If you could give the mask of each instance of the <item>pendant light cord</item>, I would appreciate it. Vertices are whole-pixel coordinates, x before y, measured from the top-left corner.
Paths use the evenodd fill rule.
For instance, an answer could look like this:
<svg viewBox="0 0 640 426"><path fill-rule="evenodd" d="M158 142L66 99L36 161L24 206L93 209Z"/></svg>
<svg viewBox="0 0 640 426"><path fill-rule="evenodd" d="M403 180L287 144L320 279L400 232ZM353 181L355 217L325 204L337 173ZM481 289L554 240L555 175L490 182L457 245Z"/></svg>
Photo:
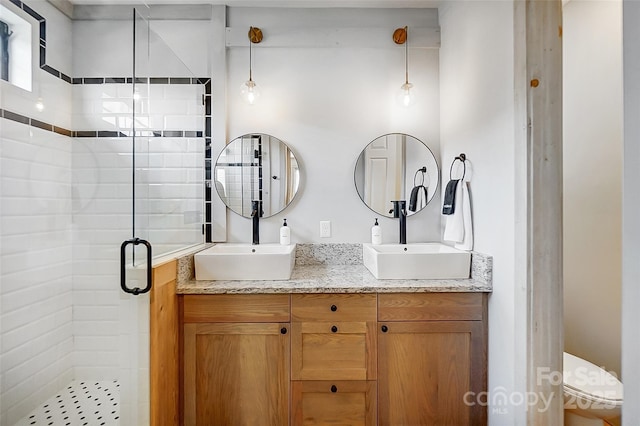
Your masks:
<svg viewBox="0 0 640 426"><path fill-rule="evenodd" d="M252 43L251 37L249 37L250 43L249 48L250 60L250 72L249 81L252 81ZM253 27L250 27L250 35L253 30Z"/></svg>
<svg viewBox="0 0 640 426"><path fill-rule="evenodd" d="M405 74L405 79L406 79L405 83L408 84L408 35L408 28L409 27L405 26Z"/></svg>

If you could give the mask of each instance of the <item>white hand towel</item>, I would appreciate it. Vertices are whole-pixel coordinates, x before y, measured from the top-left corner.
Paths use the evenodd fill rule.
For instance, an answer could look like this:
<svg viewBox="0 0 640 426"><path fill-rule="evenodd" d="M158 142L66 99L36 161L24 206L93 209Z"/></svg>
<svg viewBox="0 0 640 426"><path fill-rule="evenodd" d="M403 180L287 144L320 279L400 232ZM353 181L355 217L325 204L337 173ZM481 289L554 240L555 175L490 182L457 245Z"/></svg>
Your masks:
<svg viewBox="0 0 640 426"><path fill-rule="evenodd" d="M425 185L425 189L420 191L418 194L417 201L417 209L418 211L426 207L427 203L427 195L428 189Z"/></svg>
<svg viewBox="0 0 640 426"><path fill-rule="evenodd" d="M462 202L464 182L458 182L456 189L455 198L454 213L446 216L444 235L443 240L458 243L462 243L464 238L464 223Z"/></svg>
<svg viewBox="0 0 640 426"><path fill-rule="evenodd" d="M456 210L461 206L463 221L463 239L455 244L455 248L468 251L473 250L473 238L472 219L470 197L468 186L468 181L462 182L457 186L462 186L461 203L456 205Z"/></svg>

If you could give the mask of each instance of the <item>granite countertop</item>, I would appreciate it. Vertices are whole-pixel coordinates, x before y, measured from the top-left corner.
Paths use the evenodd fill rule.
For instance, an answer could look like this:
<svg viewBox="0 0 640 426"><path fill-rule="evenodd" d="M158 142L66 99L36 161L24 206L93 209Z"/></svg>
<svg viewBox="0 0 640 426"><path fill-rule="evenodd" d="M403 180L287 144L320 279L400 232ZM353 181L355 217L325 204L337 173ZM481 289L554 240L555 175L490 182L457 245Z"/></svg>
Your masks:
<svg viewBox="0 0 640 426"><path fill-rule="evenodd" d="M362 263L361 258L362 245L358 244L301 244L297 246L296 263L290 280L250 281L198 281L194 279L193 266L193 255L178 259L178 279L176 291L179 294L239 294L262 293L385 293L408 292L492 292L492 257L472 252L471 278L467 279L423 280L377 280Z"/></svg>

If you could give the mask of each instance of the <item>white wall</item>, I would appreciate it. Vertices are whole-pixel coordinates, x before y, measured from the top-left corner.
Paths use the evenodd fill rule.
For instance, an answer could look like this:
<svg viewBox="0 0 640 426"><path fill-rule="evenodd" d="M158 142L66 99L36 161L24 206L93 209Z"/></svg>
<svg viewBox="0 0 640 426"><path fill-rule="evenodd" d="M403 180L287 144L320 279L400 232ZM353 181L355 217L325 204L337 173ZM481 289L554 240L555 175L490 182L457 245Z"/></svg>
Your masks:
<svg viewBox="0 0 640 426"><path fill-rule="evenodd" d="M525 333L523 317L526 311L521 302L522 290L515 284L516 216L515 210L516 196L515 146L514 45L514 8L510 2L471 1L448 3L440 8L440 21L442 32L442 47L440 51L441 101L441 139L443 164L448 165L457 154L464 152L473 167L473 178L470 184L474 225L475 250L493 255L493 291L489 300L489 399L502 395L509 399L512 395L523 396L523 390L519 377L526 375L526 362L522 359L518 336ZM509 426L526 424L523 404L503 404L491 402L489 408L489 425Z"/></svg>
<svg viewBox="0 0 640 426"><path fill-rule="evenodd" d="M293 242L364 242L370 240L370 229L377 215L362 203L354 186L354 169L357 158L368 143L381 135L396 132L409 134L424 141L439 158L439 128L438 49L409 49L409 79L421 93L421 103L408 111L395 104L395 93L404 82L404 46L393 44L392 37L394 29L409 25L409 42L411 47L411 27L437 26L437 16L434 9L358 9L278 9L230 8L227 26L237 28L261 27L265 40L253 48L253 78L262 88L262 96L259 104L252 106L243 104L239 96L240 85L248 78L248 47L232 47L227 50L228 71L227 90L227 124L229 139L253 132L267 133L279 138L291 147L299 160L302 173L300 191L291 205L278 215L262 220L260 228L262 242L277 242L282 219L286 217L291 229ZM388 43L377 47L316 47L312 41L308 47L268 47L269 31L293 31L306 25L317 28L352 29L344 32L346 38L358 34L357 28L376 28L388 32ZM407 238L408 242L440 240L439 194L426 209L407 219ZM251 242L251 221L229 212L228 239L235 242ZM383 242L398 242L398 221L390 218L379 218L383 231ZM332 221L332 237L320 239L318 223L322 220Z"/></svg>
<svg viewBox="0 0 640 426"><path fill-rule="evenodd" d="M565 350L620 375L621 341L621 324L622 194L622 2L573 0L563 7L563 96L564 242L564 320Z"/></svg>
<svg viewBox="0 0 640 426"><path fill-rule="evenodd" d="M0 119L0 334L0 424L11 425L70 381L73 373L72 364L73 339L72 334L71 157L71 138L5 119ZM39 54L33 49L34 84L32 93L0 81L0 108L65 128L69 128L71 105L70 88L68 84L39 69ZM28 5L55 24L55 29L48 28L47 41L66 40L71 36L71 22L45 1L31 1ZM71 64L69 50L53 47L48 52L47 59L63 72L69 73ZM34 40L39 39L39 25L33 18L18 11L33 27ZM43 97L45 108L41 113L34 108L38 96Z"/></svg>

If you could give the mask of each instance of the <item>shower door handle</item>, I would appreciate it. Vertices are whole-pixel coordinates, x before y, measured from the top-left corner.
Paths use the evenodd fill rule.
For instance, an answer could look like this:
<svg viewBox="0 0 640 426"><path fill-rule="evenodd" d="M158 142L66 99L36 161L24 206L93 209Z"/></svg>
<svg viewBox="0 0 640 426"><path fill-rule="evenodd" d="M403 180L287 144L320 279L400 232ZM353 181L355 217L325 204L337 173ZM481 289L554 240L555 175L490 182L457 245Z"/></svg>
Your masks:
<svg viewBox="0 0 640 426"><path fill-rule="evenodd" d="M120 252L121 282L121 287L124 292L135 295L146 293L151 290L152 282L152 249L151 245L148 241L138 238L134 238L132 239L126 240L122 243ZM142 289L138 287L131 288L127 287L126 282L125 253L126 246L130 244L137 245L142 244L146 246L147 252L147 278L146 287Z"/></svg>

